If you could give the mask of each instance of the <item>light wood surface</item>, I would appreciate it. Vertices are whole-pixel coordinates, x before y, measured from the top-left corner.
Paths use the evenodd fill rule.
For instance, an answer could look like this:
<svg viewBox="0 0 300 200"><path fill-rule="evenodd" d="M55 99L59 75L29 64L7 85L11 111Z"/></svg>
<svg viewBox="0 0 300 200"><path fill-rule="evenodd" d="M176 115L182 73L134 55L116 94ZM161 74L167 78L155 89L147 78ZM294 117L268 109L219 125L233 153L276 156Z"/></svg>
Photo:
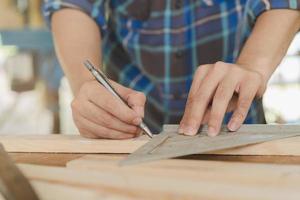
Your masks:
<svg viewBox="0 0 300 200"><path fill-rule="evenodd" d="M191 199L228 199L232 200L237 199L300 199L300 166L293 166L258 164L218 162L219 161L187 161L183 162L175 159L142 164L143 165L124 167L121 168L115 164L121 158L117 157L86 157L79 160L72 161L68 164L68 168L39 166L23 164L19 165L24 174L32 181L36 180L46 182L63 184L88 189L98 190L117 195L130 199Z"/></svg>
<svg viewBox="0 0 300 200"><path fill-rule="evenodd" d="M235 162L235 163L215 161L206 161L171 159L158 161L154 161L151 163L147 163L131 166L120 167L118 162L126 157L121 155L110 156L106 155L89 155L71 161L67 163L67 168L80 169L84 171L92 170L99 171L104 171L117 173L136 174L140 173L150 175L157 175L158 177L165 176L176 177L179 179L183 178L203 180L204 179L212 179L220 177L222 181L229 180L234 180L242 182L243 180L256 182L268 184L276 182L278 185L287 183L284 182L278 182L276 181L287 179L288 184L293 184L293 179L297 180L300 175L297 175L298 171L300 172L300 166L294 165L290 165L260 164L256 164ZM291 176L281 177L286 173L290 173Z"/></svg>
<svg viewBox="0 0 300 200"><path fill-rule="evenodd" d="M77 135L57 135L54 134L50 135L0 135L0 141L4 146L7 152L29 152L52 153L130 153L132 152L147 142L147 141L144 137L127 140L119 140L97 139L90 139Z"/></svg>
<svg viewBox="0 0 300 200"><path fill-rule="evenodd" d="M32 163L30 164L18 164L19 168L30 181L41 200L78 199L92 200L96 199L119 200L174 200L222 199L227 200L243 199L247 200L258 199L268 200L285 199L300 199L300 137L296 137L284 139L204 154L191 155L175 159L169 159L123 167L118 166L119 161L148 141L147 137L129 140L97 140L87 139L80 136L62 135L32 136L5 136L1 135L0 140L14 161L18 163ZM266 163L278 163L276 164L264 164Z"/></svg>
<svg viewBox="0 0 300 200"><path fill-rule="evenodd" d="M100 190L91 189L73 186L64 184L42 181L33 180L31 183L35 189L40 199L41 200L129 200L128 198L117 195Z"/></svg>
<svg viewBox="0 0 300 200"><path fill-rule="evenodd" d="M254 155L248 156L250 155L200 155L192 155L179 158L184 160L188 159L189 160L208 160L217 161L238 162L261 163L284 164L296 164L300 165L300 156L262 156ZM66 166L67 162L81 157L87 155L104 155L102 154L82 154L60 153L8 153L11 157L16 163L35 164L39 165L56 166ZM110 156L115 154L103 154ZM123 155L122 153L118 155Z"/></svg>
<svg viewBox="0 0 300 200"><path fill-rule="evenodd" d="M55 166L65 166L67 162L71 161L72 160L77 159L85 155L90 155L88 154L82 154L62 153L9 153L10 157L17 163L34 164L40 165ZM299 164L300 162L300 156L299 158Z"/></svg>
<svg viewBox="0 0 300 200"><path fill-rule="evenodd" d="M149 140L145 137L128 140L116 140L94 139L88 139L80 136L62 135L49 135L45 136L37 135L26 136L6 135L0 135L0 141L8 152L39 153L70 153L74 154L79 153L131 153L143 145ZM300 137L291 137L293 138L288 138L241 147L225 150L207 153L207 154L228 155L269 155L279 156L277 155L286 156L300 156Z"/></svg>

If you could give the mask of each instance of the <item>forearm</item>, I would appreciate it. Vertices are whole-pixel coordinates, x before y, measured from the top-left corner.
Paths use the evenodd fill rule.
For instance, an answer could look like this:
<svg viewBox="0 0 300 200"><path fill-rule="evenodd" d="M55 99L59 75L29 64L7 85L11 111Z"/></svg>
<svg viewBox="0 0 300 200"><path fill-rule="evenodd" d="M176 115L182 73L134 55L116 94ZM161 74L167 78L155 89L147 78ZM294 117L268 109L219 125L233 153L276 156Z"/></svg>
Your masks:
<svg viewBox="0 0 300 200"><path fill-rule="evenodd" d="M265 84L266 84L272 74L281 61L285 54L294 36L300 27L300 11L292 10L271 10L264 13L258 18L252 33L245 44L237 61L237 63L249 69L260 73L261 74Z"/></svg>
<svg viewBox="0 0 300 200"><path fill-rule="evenodd" d="M53 14L51 23L55 46L56 52L60 63L70 83L73 93L76 94L79 90L82 84L87 81L93 79L91 75L82 64L84 60L88 59L92 61L97 66L99 66L101 62L101 37L99 29L96 23L88 16L84 13L78 10L72 9L64 9L59 11L58 11Z"/></svg>

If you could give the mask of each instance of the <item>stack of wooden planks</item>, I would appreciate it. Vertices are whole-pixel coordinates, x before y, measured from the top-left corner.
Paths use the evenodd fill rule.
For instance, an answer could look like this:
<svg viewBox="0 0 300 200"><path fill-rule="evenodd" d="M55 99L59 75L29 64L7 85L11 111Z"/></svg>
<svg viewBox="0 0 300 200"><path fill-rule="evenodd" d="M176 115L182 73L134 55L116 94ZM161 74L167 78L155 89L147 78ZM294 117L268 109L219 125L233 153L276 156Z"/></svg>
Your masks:
<svg viewBox="0 0 300 200"><path fill-rule="evenodd" d="M264 199L300 199L300 149L300 137L290 138L215 152L211 152L206 155L197 155L186 158L164 160L123 167L118 166L119 161L148 141L145 137L137 139L117 141L113 140L92 140L76 136L53 135L49 136L0 136L0 141L15 160L23 173L30 181L41 200L78 199L92 200L97 199L120 200L161 199L165 200L182 199ZM60 160L62 166L49 166L46 162L58 164ZM231 162L227 160L241 161L243 162ZM283 162L276 162L282 158ZM257 158L253 163L253 157ZM48 161L52 159L56 161Z"/></svg>
<svg viewBox="0 0 300 200"><path fill-rule="evenodd" d="M300 195L300 166L267 164L235 163L216 161L182 160L176 159L166 160L126 167L119 167L117 162L125 156L100 155L92 155L68 162L66 167L55 167L21 164L19 166L25 175L30 179L38 193L42 199L154 199L244 199L299 199Z"/></svg>

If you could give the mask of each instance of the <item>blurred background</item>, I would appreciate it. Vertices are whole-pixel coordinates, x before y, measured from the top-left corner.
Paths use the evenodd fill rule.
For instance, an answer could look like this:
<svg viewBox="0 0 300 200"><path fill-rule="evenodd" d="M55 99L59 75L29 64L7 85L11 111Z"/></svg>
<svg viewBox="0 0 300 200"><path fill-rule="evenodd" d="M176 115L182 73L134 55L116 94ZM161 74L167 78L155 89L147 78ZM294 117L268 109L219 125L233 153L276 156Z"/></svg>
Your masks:
<svg viewBox="0 0 300 200"><path fill-rule="evenodd" d="M60 68L54 53L51 35L45 25L41 12L42 0L0 0L0 134L47 134L54 133L79 134L73 123L70 107L72 96L69 86ZM270 80L268 88L263 98L265 114L268 123L300 123L300 35L298 34L295 38L286 56Z"/></svg>

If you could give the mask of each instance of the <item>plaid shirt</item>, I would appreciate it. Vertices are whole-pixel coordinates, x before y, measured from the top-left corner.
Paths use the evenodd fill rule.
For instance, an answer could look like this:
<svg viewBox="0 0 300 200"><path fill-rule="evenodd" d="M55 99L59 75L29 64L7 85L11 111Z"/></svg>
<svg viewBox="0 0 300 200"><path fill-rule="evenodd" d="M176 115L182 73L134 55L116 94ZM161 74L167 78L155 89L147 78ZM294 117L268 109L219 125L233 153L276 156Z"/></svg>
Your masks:
<svg viewBox="0 0 300 200"><path fill-rule="evenodd" d="M44 6L44 14L49 24L52 13L63 8L69 8L78 9L86 13L93 18L100 28L103 42L103 60L108 76L124 85L145 93L147 97L146 112L146 121L155 131L159 131L162 124L171 123L179 123L184 111L186 101L193 78L193 73L199 65L221 61L234 63L245 41L250 34L256 19L265 10L285 8L290 9L300 9L300 0L109 0L46 0ZM244 123L264 123L261 101L254 101ZM228 121L231 114L227 114L224 122Z"/></svg>

